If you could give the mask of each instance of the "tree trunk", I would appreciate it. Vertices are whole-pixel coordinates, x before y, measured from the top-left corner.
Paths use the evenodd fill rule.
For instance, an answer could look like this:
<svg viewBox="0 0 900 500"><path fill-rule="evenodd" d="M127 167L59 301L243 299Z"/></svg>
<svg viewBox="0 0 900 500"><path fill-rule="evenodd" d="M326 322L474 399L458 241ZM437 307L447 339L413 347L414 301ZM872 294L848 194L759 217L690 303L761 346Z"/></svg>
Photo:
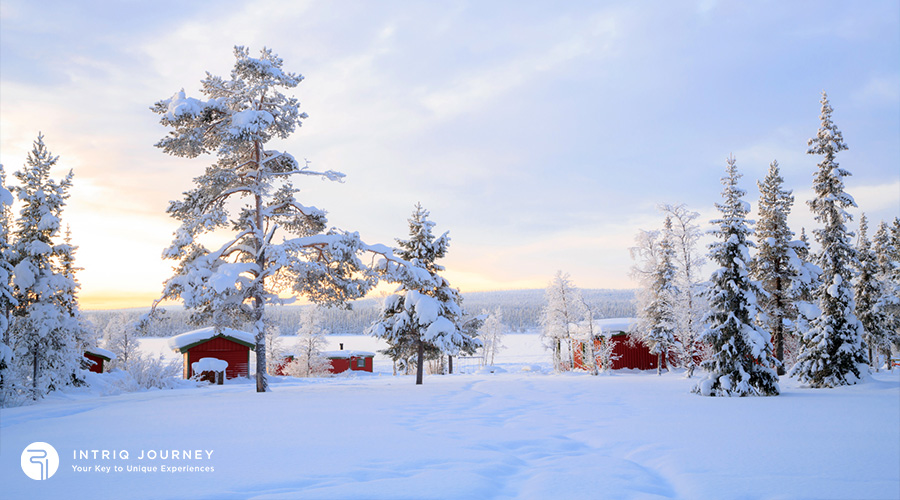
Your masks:
<svg viewBox="0 0 900 500"><path fill-rule="evenodd" d="M453 364L452 355L448 355L448 360L449 374L453 375Z"/></svg>
<svg viewBox="0 0 900 500"><path fill-rule="evenodd" d="M660 350L657 354L657 374L661 376L662 372L662 368L663 354Z"/></svg>
<svg viewBox="0 0 900 500"><path fill-rule="evenodd" d="M423 383L424 352L424 343L421 339L417 339L417 366L416 381L416 385L422 385Z"/></svg>
<svg viewBox="0 0 900 500"><path fill-rule="evenodd" d="M32 392L32 396L35 401L38 399L38 384L39 362L39 358L38 351L36 348L33 354L33 369Z"/></svg>
<svg viewBox="0 0 900 500"><path fill-rule="evenodd" d="M776 374L780 376L786 373L783 363L784 357L784 322L783 317L779 316L773 332L773 340L775 356L779 363ZM775 299L777 311L781 314L784 310L785 304L781 297L782 283L780 276L781 270L776 262L776 272L780 274L776 281L776 289L778 294Z"/></svg>
<svg viewBox="0 0 900 500"><path fill-rule="evenodd" d="M256 380L257 392L267 392L268 388L266 365L267 364L266 349L265 328L263 319L264 307L263 297L258 289L254 293L254 310L253 314L254 320L254 331L256 346Z"/></svg>
<svg viewBox="0 0 900 500"><path fill-rule="evenodd" d="M263 248L266 243L263 222L263 202L261 194L257 191L255 195L254 232L256 256L256 263L260 276L256 276L257 280L251 293L253 304L254 331L256 342L256 353L257 361L256 378L257 392L266 392L268 388L266 366L267 365L265 339L264 310L265 306L264 281L264 276L266 264ZM257 169L261 168L260 163L262 156L262 146L259 141L255 141L253 157ZM260 188L258 175L256 181L258 190Z"/></svg>

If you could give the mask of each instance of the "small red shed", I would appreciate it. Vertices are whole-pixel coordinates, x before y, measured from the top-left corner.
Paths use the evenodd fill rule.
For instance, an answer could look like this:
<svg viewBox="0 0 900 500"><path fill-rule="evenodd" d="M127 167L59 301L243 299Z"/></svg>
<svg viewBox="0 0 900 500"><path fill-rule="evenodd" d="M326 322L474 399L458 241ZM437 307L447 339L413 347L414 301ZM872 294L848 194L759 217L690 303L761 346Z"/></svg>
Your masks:
<svg viewBox="0 0 900 500"><path fill-rule="evenodd" d="M639 341L627 336L637 319L633 318L610 318L600 320L596 323L601 333L594 338L594 354L598 353L604 342L612 341L616 342L613 349L611 366L613 370L626 368L644 370L655 370L657 366L657 355L651 353L649 348ZM575 368L585 370L590 369L585 359L587 349L583 342L576 342L574 357ZM662 363L665 365L665 358ZM600 362L598 358L598 368Z"/></svg>
<svg viewBox="0 0 900 500"><path fill-rule="evenodd" d="M326 351L321 354L331 362L331 367L330 372L335 374L343 372L347 370L373 372L373 367L374 353L363 351L339 350L337 351Z"/></svg>
<svg viewBox="0 0 900 500"><path fill-rule="evenodd" d="M94 363L88 368L90 372L103 373L104 364L116 359L116 355L112 351L97 347L85 348L84 357Z"/></svg>
<svg viewBox="0 0 900 500"><path fill-rule="evenodd" d="M185 379L193 377L192 364L203 358L214 358L227 361L228 365L225 374L225 378L249 377L249 362L250 350L255 350L255 337L250 333L229 328L216 329L212 327L207 327L178 335L169 339L169 347L184 355L183 374Z"/></svg>

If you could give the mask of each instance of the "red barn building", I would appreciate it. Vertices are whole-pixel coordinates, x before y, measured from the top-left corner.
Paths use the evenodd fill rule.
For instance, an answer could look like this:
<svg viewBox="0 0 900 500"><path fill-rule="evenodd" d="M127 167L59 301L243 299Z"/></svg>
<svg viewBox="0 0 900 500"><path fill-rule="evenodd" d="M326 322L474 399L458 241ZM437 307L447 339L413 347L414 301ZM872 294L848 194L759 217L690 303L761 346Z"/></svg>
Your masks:
<svg viewBox="0 0 900 500"><path fill-rule="evenodd" d="M363 351L340 350L338 351L327 351L322 353L324 357L328 358L331 363L331 373L337 374L348 370L359 371L373 372L373 365L374 353Z"/></svg>
<svg viewBox="0 0 900 500"><path fill-rule="evenodd" d="M594 336L594 354L598 353L604 342L615 341L610 369L616 370L624 368L644 370L655 370L657 366L657 355L651 353L648 347L638 340L629 338L628 333L636 320L635 318L612 318L599 320L596 325L600 330L600 334ZM585 345L581 342L577 342L574 354L574 364L576 369L589 370L589 365L585 361L587 350ZM598 358L598 368L606 369L601 367ZM665 359L662 366L665 367Z"/></svg>
<svg viewBox="0 0 900 500"><path fill-rule="evenodd" d="M85 349L84 357L93 362L88 369L92 372L99 373L103 373L104 369L104 364L116 359L116 355L112 351L97 347L93 347Z"/></svg>
<svg viewBox="0 0 900 500"><path fill-rule="evenodd" d="M186 380L194 375L192 371L192 364L203 358L214 358L227 361L228 365L225 374L225 378L249 377L250 350L255 350L255 338L251 333L227 328L216 330L212 326L178 335L169 339L168 346L184 356L183 375Z"/></svg>

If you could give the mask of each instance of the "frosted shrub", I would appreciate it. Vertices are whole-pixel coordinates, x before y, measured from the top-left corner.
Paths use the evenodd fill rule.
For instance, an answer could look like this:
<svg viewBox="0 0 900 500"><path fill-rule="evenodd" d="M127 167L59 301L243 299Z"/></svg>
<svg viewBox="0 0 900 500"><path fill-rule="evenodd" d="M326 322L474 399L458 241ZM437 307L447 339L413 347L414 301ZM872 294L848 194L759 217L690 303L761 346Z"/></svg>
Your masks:
<svg viewBox="0 0 900 500"><path fill-rule="evenodd" d="M304 354L301 354L285 365L284 373L290 376L302 378L309 377L321 377L330 375L331 363L329 359L318 354L314 354L310 357Z"/></svg>
<svg viewBox="0 0 900 500"><path fill-rule="evenodd" d="M601 367L604 372L611 372L612 368L613 362L620 359L620 355L614 353L614 351L619 342L614 340L610 337L606 337L600 346L600 347L596 353L596 357L600 362Z"/></svg>
<svg viewBox="0 0 900 500"><path fill-rule="evenodd" d="M182 372L182 363L174 360L167 360L161 355L157 357L139 354L132 358L126 370L134 380L138 387L146 389L153 388L174 388L179 380Z"/></svg>

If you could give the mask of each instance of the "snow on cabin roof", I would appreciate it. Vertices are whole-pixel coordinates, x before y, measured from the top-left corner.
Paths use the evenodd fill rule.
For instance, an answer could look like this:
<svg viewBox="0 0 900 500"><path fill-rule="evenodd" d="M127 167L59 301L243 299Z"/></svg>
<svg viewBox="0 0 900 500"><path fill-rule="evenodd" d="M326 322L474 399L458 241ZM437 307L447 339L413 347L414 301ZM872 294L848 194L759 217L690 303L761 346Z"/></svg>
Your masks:
<svg viewBox="0 0 900 500"><path fill-rule="evenodd" d="M603 333L629 332L637 321L637 318L605 318L597 321L597 324Z"/></svg>
<svg viewBox="0 0 900 500"><path fill-rule="evenodd" d="M114 360L117 358L116 354L106 349L98 347L90 347L84 349L86 353L92 354L107 360Z"/></svg>
<svg viewBox="0 0 900 500"><path fill-rule="evenodd" d="M323 351L321 356L331 359L348 359L352 357L374 357L374 353L365 351L347 350L339 350L335 351Z"/></svg>
<svg viewBox="0 0 900 500"><path fill-rule="evenodd" d="M217 336L221 336L230 340L246 345L252 349L255 349L255 339L253 334L246 332L229 328L222 328L217 332L214 327L208 327L183 333L170 338L167 345L172 349L178 351L183 352L195 345L213 338Z"/></svg>

